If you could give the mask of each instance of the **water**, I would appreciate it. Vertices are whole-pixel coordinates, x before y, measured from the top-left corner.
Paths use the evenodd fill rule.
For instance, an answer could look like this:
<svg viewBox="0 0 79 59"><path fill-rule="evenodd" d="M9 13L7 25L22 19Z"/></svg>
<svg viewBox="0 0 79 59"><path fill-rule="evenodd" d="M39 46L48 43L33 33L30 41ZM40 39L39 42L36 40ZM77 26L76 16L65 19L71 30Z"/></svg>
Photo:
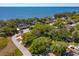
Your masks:
<svg viewBox="0 0 79 59"><path fill-rule="evenodd" d="M52 16L56 13L66 12L79 11L79 7L0 7L0 19L6 20L12 18L24 18L37 17L43 17Z"/></svg>

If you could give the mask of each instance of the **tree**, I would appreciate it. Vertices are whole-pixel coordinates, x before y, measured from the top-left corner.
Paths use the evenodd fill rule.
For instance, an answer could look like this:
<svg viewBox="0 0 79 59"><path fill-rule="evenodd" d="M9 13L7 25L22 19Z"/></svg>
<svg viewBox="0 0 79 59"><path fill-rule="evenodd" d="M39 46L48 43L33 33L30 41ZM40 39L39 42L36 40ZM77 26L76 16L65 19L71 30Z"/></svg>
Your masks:
<svg viewBox="0 0 79 59"><path fill-rule="evenodd" d="M65 27L65 26L67 23L67 21L60 19L56 19L56 20L53 25L59 28L61 28Z"/></svg>
<svg viewBox="0 0 79 59"><path fill-rule="evenodd" d="M7 35L10 36L16 33L16 31L17 33L16 28L11 27L7 26L3 26L0 30L1 32L2 30L5 34L7 37Z"/></svg>
<svg viewBox="0 0 79 59"><path fill-rule="evenodd" d="M37 35L38 36L46 34L44 33L47 32L48 32L52 29L50 25L46 24L38 23L36 23L33 28L32 33Z"/></svg>
<svg viewBox="0 0 79 59"><path fill-rule="evenodd" d="M77 25L74 27L75 29L72 33L72 37L73 37L75 42L79 43L79 25Z"/></svg>
<svg viewBox="0 0 79 59"><path fill-rule="evenodd" d="M52 28L49 32L50 37L52 40L61 41L65 41L63 40L67 37L70 37L71 36L71 32L69 31L65 28L59 28L59 29L54 27L53 25Z"/></svg>
<svg viewBox="0 0 79 59"><path fill-rule="evenodd" d="M32 44L33 40L37 38L37 36L33 34L31 33L33 32L28 32L26 33L25 33L22 35L23 39L24 40L22 40L24 45L27 46L25 45L30 46Z"/></svg>
<svg viewBox="0 0 79 59"><path fill-rule="evenodd" d="M11 19L7 20L6 24L7 22L7 26L13 27L16 26L15 20L14 19Z"/></svg>
<svg viewBox="0 0 79 59"><path fill-rule="evenodd" d="M4 21L2 20L0 20L0 24L4 23Z"/></svg>
<svg viewBox="0 0 79 59"><path fill-rule="evenodd" d="M33 54L37 54L37 55L42 53L46 50L47 46L48 48L51 42L51 41L52 40L47 37L40 37L38 38L33 40L33 41L30 47L29 46L29 51Z"/></svg>
<svg viewBox="0 0 79 59"><path fill-rule="evenodd" d="M63 13L58 13L53 16L56 18L68 17L72 16L76 13L74 12L65 12Z"/></svg>
<svg viewBox="0 0 79 59"><path fill-rule="evenodd" d="M64 55L65 49L68 45L68 43L63 41L52 41L52 43L50 47L50 50L52 50L54 54L59 56Z"/></svg>
<svg viewBox="0 0 79 59"><path fill-rule="evenodd" d="M0 20L0 27L4 26L5 24L6 23L2 20Z"/></svg>
<svg viewBox="0 0 79 59"><path fill-rule="evenodd" d="M74 37L74 42L79 43L79 30L75 30L72 34L73 39Z"/></svg>
<svg viewBox="0 0 79 59"><path fill-rule="evenodd" d="M23 39L23 43L26 45L31 45L32 41L37 38L41 36L48 36L48 32L50 31L51 27L47 24L36 23L31 31L32 32L25 33L22 35Z"/></svg>

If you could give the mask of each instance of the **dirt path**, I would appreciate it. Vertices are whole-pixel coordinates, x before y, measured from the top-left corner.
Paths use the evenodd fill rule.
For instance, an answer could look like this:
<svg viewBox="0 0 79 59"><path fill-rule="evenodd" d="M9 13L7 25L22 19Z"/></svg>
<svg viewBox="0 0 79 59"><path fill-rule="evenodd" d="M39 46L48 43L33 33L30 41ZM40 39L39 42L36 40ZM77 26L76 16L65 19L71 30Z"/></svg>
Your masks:
<svg viewBox="0 0 79 59"><path fill-rule="evenodd" d="M0 55L5 55L6 53L10 53L15 51L16 47L11 40L10 36L8 39L8 43L6 47L0 51Z"/></svg>

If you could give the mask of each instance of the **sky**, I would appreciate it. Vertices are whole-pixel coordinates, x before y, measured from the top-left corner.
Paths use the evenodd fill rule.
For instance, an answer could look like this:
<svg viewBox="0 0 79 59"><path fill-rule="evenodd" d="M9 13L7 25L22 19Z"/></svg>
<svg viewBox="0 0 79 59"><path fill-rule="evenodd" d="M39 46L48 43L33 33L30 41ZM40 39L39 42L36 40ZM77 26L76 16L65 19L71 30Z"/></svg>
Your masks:
<svg viewBox="0 0 79 59"><path fill-rule="evenodd" d="M0 7L0 19L5 20L13 18L13 19L16 18L25 18L38 17L43 17L52 16L56 13L66 12L79 11L79 7Z"/></svg>

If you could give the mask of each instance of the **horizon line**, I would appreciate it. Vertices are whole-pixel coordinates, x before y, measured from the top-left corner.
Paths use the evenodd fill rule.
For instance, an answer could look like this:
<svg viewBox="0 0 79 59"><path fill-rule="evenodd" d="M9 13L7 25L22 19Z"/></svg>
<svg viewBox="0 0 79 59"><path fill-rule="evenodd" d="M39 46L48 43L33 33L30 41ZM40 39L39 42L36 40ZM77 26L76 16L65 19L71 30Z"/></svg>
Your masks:
<svg viewBox="0 0 79 59"><path fill-rule="evenodd" d="M79 3L0 3L0 7L79 7Z"/></svg>

